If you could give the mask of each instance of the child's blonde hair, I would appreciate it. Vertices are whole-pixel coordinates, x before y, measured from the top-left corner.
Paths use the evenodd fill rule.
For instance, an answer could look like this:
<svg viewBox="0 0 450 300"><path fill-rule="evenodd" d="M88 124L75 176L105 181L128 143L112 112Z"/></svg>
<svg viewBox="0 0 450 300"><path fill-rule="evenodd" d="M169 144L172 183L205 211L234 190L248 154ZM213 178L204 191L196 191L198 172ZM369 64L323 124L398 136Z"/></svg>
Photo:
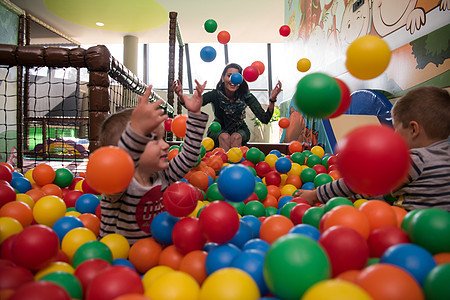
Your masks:
<svg viewBox="0 0 450 300"><path fill-rule="evenodd" d="M133 109L132 108L128 108L110 115L102 124L100 131L99 138L100 146L108 146L110 145L117 146L119 140L122 133L125 129L127 124L130 120Z"/></svg>

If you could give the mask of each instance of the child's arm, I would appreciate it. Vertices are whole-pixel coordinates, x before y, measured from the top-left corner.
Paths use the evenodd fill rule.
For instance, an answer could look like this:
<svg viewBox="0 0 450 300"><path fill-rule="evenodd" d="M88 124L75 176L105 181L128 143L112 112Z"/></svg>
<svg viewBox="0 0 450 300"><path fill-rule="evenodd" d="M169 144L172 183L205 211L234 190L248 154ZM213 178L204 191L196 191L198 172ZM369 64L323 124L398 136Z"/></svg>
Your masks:
<svg viewBox="0 0 450 300"><path fill-rule="evenodd" d="M197 85L194 93L190 98L186 95L182 95L182 88L178 80L174 83L174 87L175 93L179 96L181 103L185 106L188 111L195 113L200 113L201 108L203 103L202 94L204 90L206 85L206 81L202 84L200 84L196 79L195 81Z"/></svg>

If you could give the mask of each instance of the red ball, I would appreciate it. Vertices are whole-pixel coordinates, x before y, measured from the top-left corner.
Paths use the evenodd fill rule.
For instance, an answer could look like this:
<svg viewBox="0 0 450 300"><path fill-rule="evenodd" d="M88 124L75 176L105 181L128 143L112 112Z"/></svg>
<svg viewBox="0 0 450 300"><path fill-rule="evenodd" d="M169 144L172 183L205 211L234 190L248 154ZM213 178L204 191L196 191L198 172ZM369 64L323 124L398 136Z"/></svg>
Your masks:
<svg viewBox="0 0 450 300"><path fill-rule="evenodd" d="M225 243L231 240L237 232L239 228L239 217L235 208L228 203L223 201L214 201L203 208L199 216L199 224L204 236L211 242L220 243Z"/></svg>
<svg viewBox="0 0 450 300"><path fill-rule="evenodd" d="M143 294L144 292L144 288L140 277L138 273L130 268L125 266L113 266L108 268L96 276L88 287L86 294L86 300L105 300L114 299L122 295L134 293Z"/></svg>
<svg viewBox="0 0 450 300"><path fill-rule="evenodd" d="M374 195L381 195L386 194L400 185L406 178L410 165L409 149L407 144L404 139L391 128L386 126L370 125L356 128L340 140L338 160L338 168L347 186L356 193Z"/></svg>
<svg viewBox="0 0 450 300"><path fill-rule="evenodd" d="M0 183L0 207L9 202L17 200L16 199L16 194L14 189L7 181L1 180L0 181L1 182L5 183L4 184Z"/></svg>
<svg viewBox="0 0 450 300"><path fill-rule="evenodd" d="M172 127L171 129L173 120L172 118L167 118L169 119L166 119L164 123L164 127L165 131L170 132L172 131Z"/></svg>
<svg viewBox="0 0 450 300"><path fill-rule="evenodd" d="M69 190L63 199L63 200L65 203L67 208L71 207L75 207L76 201L80 196L84 194L82 191L76 190Z"/></svg>
<svg viewBox="0 0 450 300"><path fill-rule="evenodd" d="M199 225L199 221L197 218L190 217L184 218L178 221L173 228L172 237L173 243L177 249L180 253L185 254L195 250L200 250L205 246L206 240Z"/></svg>
<svg viewBox="0 0 450 300"><path fill-rule="evenodd" d="M347 85L341 80L337 78L334 78L337 82L339 86L341 94L340 104L334 113L328 117L328 119L337 117L341 115L346 112L349 107L351 103L351 98L350 91Z"/></svg>
<svg viewBox="0 0 450 300"><path fill-rule="evenodd" d="M83 180L81 186L83 193L88 193L97 195L99 194L101 194L97 191L92 187L88 184L87 180Z"/></svg>
<svg viewBox="0 0 450 300"><path fill-rule="evenodd" d="M226 44L230 41L231 37L230 33L226 31L220 31L217 36L218 41L222 44Z"/></svg>
<svg viewBox="0 0 450 300"><path fill-rule="evenodd" d="M0 179L3 180L8 181L6 182L11 182L12 178L12 171L8 167L4 165L0 165Z"/></svg>
<svg viewBox="0 0 450 300"><path fill-rule="evenodd" d="M335 155L333 155L329 157L327 161L327 166L329 169L331 165L336 165L337 163L337 159L339 158Z"/></svg>
<svg viewBox="0 0 450 300"><path fill-rule="evenodd" d="M284 25L280 27L279 32L281 36L285 37L289 36L289 35L291 31L289 26L288 25Z"/></svg>
<svg viewBox="0 0 450 300"><path fill-rule="evenodd" d="M255 167L255 170L258 176L262 178L263 177L265 177L268 173L272 171L272 169L270 165L265 161L261 161L257 163Z"/></svg>
<svg viewBox="0 0 450 300"><path fill-rule="evenodd" d="M74 274L79 280L81 284L84 291L86 291L89 285L95 277L103 271L112 266L110 263L103 259L94 258L84 261L75 268Z"/></svg>
<svg viewBox="0 0 450 300"><path fill-rule="evenodd" d="M299 203L293 207L290 213L290 218L294 225L301 224L302 224L302 219L304 214L311 206L308 204L303 203Z"/></svg>
<svg viewBox="0 0 450 300"><path fill-rule="evenodd" d="M255 168L255 164L247 160L245 160L240 163L240 164L245 166Z"/></svg>
<svg viewBox="0 0 450 300"><path fill-rule="evenodd" d="M26 228L18 234L12 246L12 251L15 263L26 268L36 271L43 268L53 261L53 260L57 255L59 247L59 239L56 233L51 228L44 225L33 225Z"/></svg>
<svg viewBox="0 0 450 300"><path fill-rule="evenodd" d="M25 299L34 300L39 300L43 299L48 300L70 300L71 298L68 293L64 288L57 284L53 282L49 281L33 281L21 286L8 300L21 300Z"/></svg>
<svg viewBox="0 0 450 300"><path fill-rule="evenodd" d="M84 178L79 176L76 177L75 176L72 182L69 186L68 188L71 190L74 190L76 185L79 181L84 180Z"/></svg>
<svg viewBox="0 0 450 300"><path fill-rule="evenodd" d="M217 152L213 155L220 157L222 159L223 163L227 163L228 161L228 156L225 152L219 151Z"/></svg>
<svg viewBox="0 0 450 300"><path fill-rule="evenodd" d="M320 164L316 164L318 165L315 165L312 167L316 172L318 174L324 173L328 173L328 171L326 167Z"/></svg>
<svg viewBox="0 0 450 300"><path fill-rule="evenodd" d="M265 70L265 66L263 62L259 61L254 61L251 65L257 68L259 72L259 75L262 75L263 74Z"/></svg>
<svg viewBox="0 0 450 300"><path fill-rule="evenodd" d="M247 66L243 71L243 76L246 81L251 82L252 82L258 79L259 75L259 72L257 68L253 66Z"/></svg>
<svg viewBox="0 0 450 300"><path fill-rule="evenodd" d="M32 272L24 267L18 266L13 264L9 266L0 266L0 291L5 290L15 290L19 288L26 283L34 281L34 277Z"/></svg>
<svg viewBox="0 0 450 300"><path fill-rule="evenodd" d="M188 183L182 181L173 183L164 191L163 196L163 203L168 212L172 215L178 217L183 217L188 215L194 211L197 205L198 200L197 197L197 193L195 187Z"/></svg>
<svg viewBox="0 0 450 300"><path fill-rule="evenodd" d="M290 123L289 119L285 117L283 117L279 119L278 123L279 127L284 129L288 127L289 127Z"/></svg>
<svg viewBox="0 0 450 300"><path fill-rule="evenodd" d="M272 185L279 186L281 183L281 176L278 172L274 171L270 171L272 172L267 173L265 177L265 178L266 185Z"/></svg>
<svg viewBox="0 0 450 300"><path fill-rule="evenodd" d="M411 243L408 235L402 228L395 226L391 225L387 225L378 228L371 231L367 240L370 252L370 257L381 257L385 250L394 245L404 243Z"/></svg>
<svg viewBox="0 0 450 300"><path fill-rule="evenodd" d="M369 249L365 238L357 231L349 227L337 225L339 226L334 226L326 230L321 236L318 241L326 251L330 260L333 277L343 272L350 270L360 270L364 268L369 258Z"/></svg>

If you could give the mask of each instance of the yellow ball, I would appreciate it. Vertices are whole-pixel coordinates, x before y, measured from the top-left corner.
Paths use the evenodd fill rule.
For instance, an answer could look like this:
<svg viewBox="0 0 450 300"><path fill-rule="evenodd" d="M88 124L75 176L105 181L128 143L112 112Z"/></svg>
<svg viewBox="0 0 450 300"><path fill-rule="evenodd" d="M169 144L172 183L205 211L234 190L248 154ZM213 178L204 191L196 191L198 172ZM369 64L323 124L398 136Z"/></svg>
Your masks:
<svg viewBox="0 0 450 300"><path fill-rule="evenodd" d="M234 147L233 147L228 150L227 154L229 161L233 163L237 163L241 161L243 157L243 154L240 148Z"/></svg>
<svg viewBox="0 0 450 300"><path fill-rule="evenodd" d="M341 300L369 300L373 298L363 289L359 286L351 282L345 280L331 279L327 280L321 281L313 285L306 291L301 299L304 300L326 300L330 299Z"/></svg>
<svg viewBox="0 0 450 300"><path fill-rule="evenodd" d="M33 209L35 202L32 197L26 194L22 193L18 193L17 195L16 193L16 201L19 201L27 204L29 207Z"/></svg>
<svg viewBox="0 0 450 300"><path fill-rule="evenodd" d="M82 214L80 212L74 211L69 211L65 213L65 216L71 216L78 217Z"/></svg>
<svg viewBox="0 0 450 300"><path fill-rule="evenodd" d="M272 167L274 167L276 162L278 158L278 156L274 154L269 154L265 157L265 161Z"/></svg>
<svg viewBox="0 0 450 300"><path fill-rule="evenodd" d="M119 234L108 234L99 241L101 242L108 246L112 253L113 259L121 258L123 259L127 259L129 254L130 249L130 245L125 237Z"/></svg>
<svg viewBox="0 0 450 300"><path fill-rule="evenodd" d="M311 62L306 58L301 58L297 63L297 70L301 72L305 72L309 70L311 66Z"/></svg>
<svg viewBox="0 0 450 300"><path fill-rule="evenodd" d="M292 163L291 170L286 174L289 175L296 175L300 176L301 171L303 170L301 166L297 163Z"/></svg>
<svg viewBox="0 0 450 300"><path fill-rule="evenodd" d="M389 64L391 56L391 52L387 43L382 38L371 35L367 35L359 38L352 42L347 49L346 56L346 68L353 76L359 79L366 80L375 78L380 75L385 71Z"/></svg>
<svg viewBox="0 0 450 300"><path fill-rule="evenodd" d="M61 271L66 272L72 274L74 274L74 269L70 264L63 262L58 261L52 263L43 269L39 270L36 274L35 276L35 280L39 280L41 278L46 275L57 271Z"/></svg>
<svg viewBox="0 0 450 300"><path fill-rule="evenodd" d="M281 191L281 195L288 195L292 196L293 194L297 189L297 187L291 184L287 184L283 186L280 191Z"/></svg>
<svg viewBox="0 0 450 300"><path fill-rule="evenodd" d="M6 239L12 235L20 232L24 229L23 228L22 224L17 220L11 217L0 217L0 244Z"/></svg>
<svg viewBox="0 0 450 300"><path fill-rule="evenodd" d="M35 181L32 176L33 170L34 169L31 169L27 171L24 175L24 177L30 181L30 183L35 183Z"/></svg>
<svg viewBox="0 0 450 300"><path fill-rule="evenodd" d="M172 272L168 272L158 277L153 281L145 292L145 296L153 300L175 300L194 299L198 299L200 287L196 280L190 275L184 272L178 271L174 271Z"/></svg>
<svg viewBox="0 0 450 300"><path fill-rule="evenodd" d="M211 138L207 137L202 140L202 144L205 148L206 151L209 151L213 149L214 147L214 140Z"/></svg>
<svg viewBox="0 0 450 300"><path fill-rule="evenodd" d="M75 190L84 192L83 191L82 186L84 179L79 181L75 184L74 189Z"/></svg>
<svg viewBox="0 0 450 300"><path fill-rule="evenodd" d="M199 210L204 206L206 205L202 202L204 201L199 201L198 200L197 205L193 212L188 215L187 217L197 217L198 213Z"/></svg>
<svg viewBox="0 0 450 300"><path fill-rule="evenodd" d="M359 199L357 200L353 203L356 208L358 208L364 203L368 201L367 199Z"/></svg>
<svg viewBox="0 0 450 300"><path fill-rule="evenodd" d="M33 208L33 215L35 220L38 224L42 224L47 226L52 227L55 222L59 219L65 216L66 210L66 205L64 201L60 198L56 196L51 195L47 195L39 199L35 204Z"/></svg>
<svg viewBox="0 0 450 300"><path fill-rule="evenodd" d="M314 146L311 150L312 154L314 154L320 157L321 159L324 155L324 149L320 146Z"/></svg>
<svg viewBox="0 0 450 300"><path fill-rule="evenodd" d="M78 227L71 230L65 235L62 241L61 246L62 251L68 256L71 261L73 256L80 246L89 241L93 241L97 240L95 234L90 230L86 228L82 227Z"/></svg>
<svg viewBox="0 0 450 300"><path fill-rule="evenodd" d="M239 300L255 300L260 298L260 293L257 285L251 276L244 271L236 268L228 267L217 270L214 272L205 279L200 290L199 300L226 300L230 299Z"/></svg>
<svg viewBox="0 0 450 300"><path fill-rule="evenodd" d="M286 174L280 174L281 180L280 186L284 186L286 181L288 177L288 175Z"/></svg>
<svg viewBox="0 0 450 300"><path fill-rule="evenodd" d="M142 282L145 290L147 291L150 285L159 277L169 272L175 271L173 269L167 266L162 265L158 265L150 269L146 272L142 278Z"/></svg>

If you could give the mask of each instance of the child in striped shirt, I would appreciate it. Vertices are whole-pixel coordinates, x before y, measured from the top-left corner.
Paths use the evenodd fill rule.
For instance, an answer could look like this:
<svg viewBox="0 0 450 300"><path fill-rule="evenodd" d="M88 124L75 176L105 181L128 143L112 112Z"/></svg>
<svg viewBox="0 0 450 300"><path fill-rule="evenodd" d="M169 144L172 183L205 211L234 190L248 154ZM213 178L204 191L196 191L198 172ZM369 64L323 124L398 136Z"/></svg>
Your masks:
<svg viewBox="0 0 450 300"><path fill-rule="evenodd" d="M411 90L395 102L391 112L395 131L404 138L410 148L411 166L406 183L390 193L398 200L394 203L408 210L434 207L450 211L450 96L447 90L431 86L425 86ZM325 202L334 197L361 198L365 195L358 195L354 193L347 187L342 178L324 185L320 186L315 190L299 190L294 196L305 198L311 205Z"/></svg>
<svg viewBox="0 0 450 300"><path fill-rule="evenodd" d="M200 85L196 80L197 85L196 90L192 97L183 96L188 115L185 139L180 153L169 162L168 157L169 146L164 139L165 134L163 124L167 117L159 107L162 103L162 99L152 103L148 102L151 91L151 86L147 89L144 95L139 97L139 102L136 107L131 113L131 121L127 121L126 117L116 117L112 114L113 121L106 120L108 126L102 126L101 136L110 134L109 130L121 128L118 146L129 153L135 164L135 174L130 184L124 192L112 195L102 195L101 206L101 223L99 239L108 234L116 233L125 236L131 245L140 239L150 237L150 228L151 222L155 216L164 210L162 202L163 191L171 184L183 178L198 161L202 141L208 118L207 114L201 112L202 96L206 82ZM114 142L114 136L110 135L110 141Z"/></svg>

